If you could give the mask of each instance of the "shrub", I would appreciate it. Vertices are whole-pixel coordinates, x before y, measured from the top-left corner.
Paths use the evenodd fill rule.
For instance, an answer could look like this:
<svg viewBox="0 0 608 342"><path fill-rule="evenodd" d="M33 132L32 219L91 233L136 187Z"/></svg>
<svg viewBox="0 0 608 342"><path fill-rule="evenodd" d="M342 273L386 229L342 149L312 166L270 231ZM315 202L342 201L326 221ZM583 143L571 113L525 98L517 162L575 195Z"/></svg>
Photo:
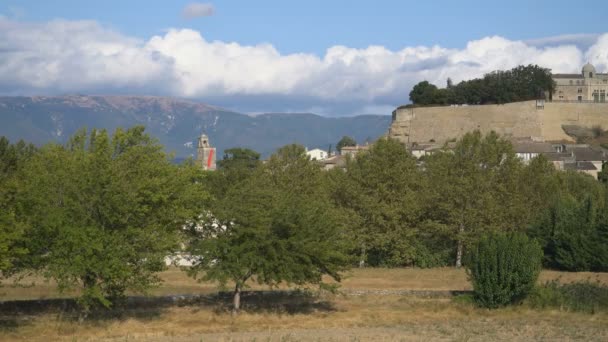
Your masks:
<svg viewBox="0 0 608 342"><path fill-rule="evenodd" d="M508 234L493 234L482 237L467 255L467 273L473 285L475 302L480 306L490 308L496 308L517 302L525 298L533 288L541 269L542 250L536 241L528 239L526 235L519 233L512 233Z"/></svg>
<svg viewBox="0 0 608 342"><path fill-rule="evenodd" d="M599 311L608 311L608 286L602 284L598 282L585 281L566 284L561 284L556 281L551 281L535 288L531 293L527 300L528 304L534 308L558 308L562 310L595 313Z"/></svg>

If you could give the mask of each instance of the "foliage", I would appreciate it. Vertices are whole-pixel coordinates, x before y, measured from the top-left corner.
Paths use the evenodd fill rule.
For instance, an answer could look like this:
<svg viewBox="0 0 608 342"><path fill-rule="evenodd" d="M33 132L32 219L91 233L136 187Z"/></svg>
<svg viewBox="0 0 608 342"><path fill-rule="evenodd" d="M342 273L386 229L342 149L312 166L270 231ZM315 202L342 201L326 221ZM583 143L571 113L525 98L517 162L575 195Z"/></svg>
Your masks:
<svg viewBox="0 0 608 342"><path fill-rule="evenodd" d="M16 175L21 171L24 164L34 155L36 150L33 145L20 141L15 144L11 144L5 137L0 137L0 278L11 274L17 270L16 268L20 261L27 253L27 249L24 244L26 238L25 233L25 227L17 221L16 216L15 195L18 189L15 180Z"/></svg>
<svg viewBox="0 0 608 342"><path fill-rule="evenodd" d="M528 305L537 308L557 308L561 310L574 311L590 313L604 312L608 311L608 287L598 282L587 281L562 284L557 281L552 281L536 287L531 293L527 300Z"/></svg>
<svg viewBox="0 0 608 342"><path fill-rule="evenodd" d="M343 147L352 146L356 146L356 140L349 136L343 136L340 140L336 145L336 150L340 152L342 152L341 151Z"/></svg>
<svg viewBox="0 0 608 342"><path fill-rule="evenodd" d="M351 263L345 253L347 240L337 212L331 205L323 184L320 168L306 157L304 147L297 145L288 145L278 150L265 165L261 165L246 179L231 185L225 197L216 199L211 205L209 215L190 227L191 238L188 249L195 258L195 264L189 271L190 275L205 280L217 281L224 286L229 280L235 283L234 310L238 312L240 305L240 293L250 279L255 279L258 283L275 286L282 282L299 285L310 284L322 284L322 275L328 275L337 281L341 279L340 273Z"/></svg>
<svg viewBox="0 0 608 342"><path fill-rule="evenodd" d="M332 197L337 206L347 213L352 237L355 241L361 265L368 263L373 266L395 266L412 265L417 254L416 227L421 211L421 203L417 197L418 190L422 187L420 174L414 159L397 140L389 139L379 139L368 152L357 155L355 159L348 159L346 173L336 171L332 178Z"/></svg>
<svg viewBox="0 0 608 342"><path fill-rule="evenodd" d="M411 100L414 104L423 105L435 104L439 96L438 89L435 85L431 84L427 81L422 81L415 85L409 94L410 102Z"/></svg>
<svg viewBox="0 0 608 342"><path fill-rule="evenodd" d="M545 92L550 93L556 88L552 79L550 70L534 65L522 66L506 71L495 71L485 75L482 79L475 79L467 81L463 81L456 85L451 85L450 79L447 88L438 89L435 85L431 84L427 81L423 81L414 86L410 94L410 100L416 105L476 104L498 104L544 98Z"/></svg>
<svg viewBox="0 0 608 342"><path fill-rule="evenodd" d="M475 301L480 307L495 308L511 304L524 299L533 288L541 269L542 251L538 243L530 239L522 233L498 234L490 234L483 237L468 253L467 272L473 285Z"/></svg>
<svg viewBox="0 0 608 342"><path fill-rule="evenodd" d="M28 228L29 240L27 245L31 254L26 266L39 270L47 277L56 281L60 289L82 288L80 303L86 309L95 304L112 305L112 300L124 296L126 291L143 292L161 280L154 274L165 268L164 258L176 249L179 228L193 213L189 210L191 203L198 202L193 197L205 195L192 181L194 170L187 167L179 168L171 164L160 145L146 134L143 127L135 127L127 130L117 129L111 138L104 130L80 131L64 146L50 144L45 146L26 163L20 176L19 210L18 217Z"/></svg>
<svg viewBox="0 0 608 342"><path fill-rule="evenodd" d="M606 199L608 195L606 188L592 178L587 176L575 173L562 173L557 176L560 191L555 192L550 204L537 218L530 228L529 234L539 240L544 250L544 262L546 266L557 269L572 271L608 271L608 251L605 246L608 242L608 209Z"/></svg>
<svg viewBox="0 0 608 342"><path fill-rule="evenodd" d="M425 159L425 176L428 187L428 197L426 204L424 217L430 230L429 234L441 239L455 255L455 265L460 267L462 263L462 256L466 247L475 242L481 234L485 232L514 230L526 223L528 207L524 191L520 182L523 166L512 150L510 143L493 132L484 136L478 131L463 135L452 151L437 152Z"/></svg>

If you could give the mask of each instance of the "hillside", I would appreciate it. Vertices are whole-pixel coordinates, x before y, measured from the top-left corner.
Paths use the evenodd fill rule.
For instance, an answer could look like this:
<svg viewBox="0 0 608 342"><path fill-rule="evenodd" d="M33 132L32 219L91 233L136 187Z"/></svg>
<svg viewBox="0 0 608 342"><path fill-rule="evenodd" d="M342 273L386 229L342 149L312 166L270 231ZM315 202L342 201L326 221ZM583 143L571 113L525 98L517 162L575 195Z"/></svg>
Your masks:
<svg viewBox="0 0 608 342"><path fill-rule="evenodd" d="M326 148L331 144L335 145L343 135L353 136L360 144L369 139L375 139L385 133L390 124L390 116L378 115L367 115L352 117L329 118L311 114L267 114L251 116L193 101L164 97L134 96L95 96L72 95L55 97L0 97L0 136L5 135L12 141L22 139L38 144L42 144L51 141L63 142L80 127L113 129L138 125L145 125L148 132L159 139L162 144L180 159L195 154L196 140L201 133L206 133L221 156L225 149L238 146L251 148L267 156L279 147L289 143L299 143L310 148Z"/></svg>

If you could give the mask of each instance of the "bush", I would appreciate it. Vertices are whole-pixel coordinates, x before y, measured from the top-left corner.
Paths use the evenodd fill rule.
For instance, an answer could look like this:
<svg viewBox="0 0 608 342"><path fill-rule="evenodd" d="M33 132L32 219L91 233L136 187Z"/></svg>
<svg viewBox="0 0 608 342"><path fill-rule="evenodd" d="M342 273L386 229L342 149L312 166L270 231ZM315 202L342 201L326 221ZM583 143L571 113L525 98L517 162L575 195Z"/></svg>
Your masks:
<svg viewBox="0 0 608 342"><path fill-rule="evenodd" d="M558 308L562 310L595 313L601 311L608 311L608 286L602 284L598 282L587 281L565 284L561 284L556 281L551 281L535 288L527 299L528 304L534 308Z"/></svg>
<svg viewBox="0 0 608 342"><path fill-rule="evenodd" d="M541 270L542 250L536 241L528 239L526 235L519 233L495 234L485 236L472 248L467 257L467 273L473 285L475 302L480 306L490 308L496 308L520 301L526 297L533 288Z"/></svg>

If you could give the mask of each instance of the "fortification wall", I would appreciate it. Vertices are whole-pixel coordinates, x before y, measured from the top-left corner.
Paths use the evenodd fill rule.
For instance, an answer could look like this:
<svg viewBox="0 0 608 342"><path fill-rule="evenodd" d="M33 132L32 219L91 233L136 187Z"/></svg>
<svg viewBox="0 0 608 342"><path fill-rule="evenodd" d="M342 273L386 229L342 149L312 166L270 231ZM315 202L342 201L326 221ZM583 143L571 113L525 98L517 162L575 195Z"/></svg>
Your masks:
<svg viewBox="0 0 608 342"><path fill-rule="evenodd" d="M516 137L532 137L548 141L559 140L573 140L562 130L562 125L577 125L587 127L599 125L608 130L608 104L586 103L545 103L544 108L537 108L536 101L528 101L499 105L481 105L449 107L397 108L393 114L393 120L388 135L405 143L421 143L433 141L441 143L453 138L458 138L466 133L477 129L485 133L493 130L502 135Z"/></svg>

